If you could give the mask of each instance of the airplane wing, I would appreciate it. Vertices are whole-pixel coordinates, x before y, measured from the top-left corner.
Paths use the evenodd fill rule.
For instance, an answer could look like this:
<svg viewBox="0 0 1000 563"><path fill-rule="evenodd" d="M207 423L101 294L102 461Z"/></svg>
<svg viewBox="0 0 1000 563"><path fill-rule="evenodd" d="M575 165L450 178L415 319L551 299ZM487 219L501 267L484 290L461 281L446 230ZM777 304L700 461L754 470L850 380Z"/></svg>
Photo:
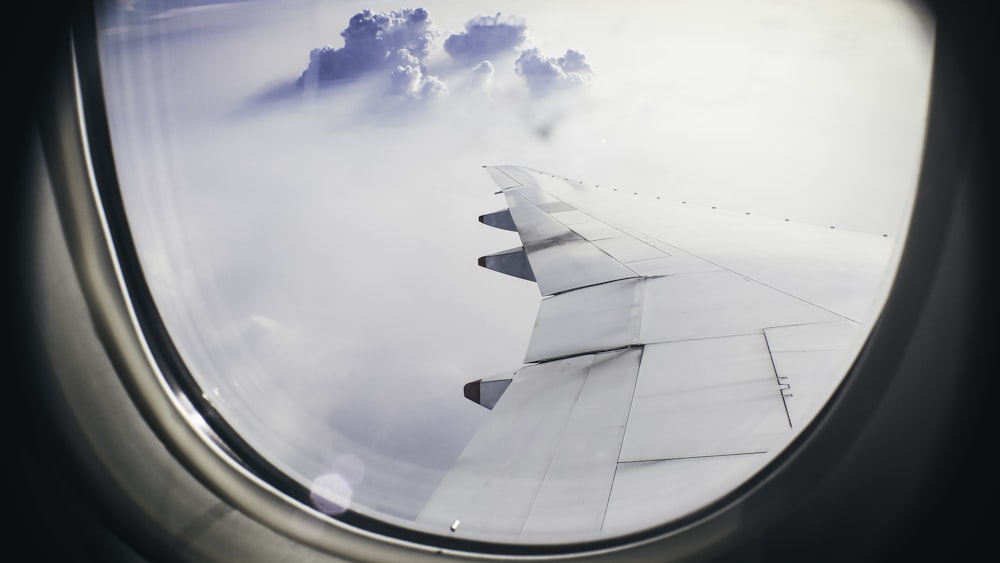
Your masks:
<svg viewBox="0 0 1000 563"><path fill-rule="evenodd" d="M506 200L507 209L479 217L487 225L516 232L523 246L480 258L480 266L536 282L542 297L523 365L512 372L467 383L464 396L492 411L422 511L418 521L445 529L458 522L455 532L475 537L477 531L540 539L631 531L680 516L713 500L752 476L830 394L838 382L845 354L859 338L861 323L822 301L797 295L747 268L740 270L633 229L585 206L588 187L532 169L513 166L485 167ZM796 237L796 227L785 222L786 235Z"/></svg>

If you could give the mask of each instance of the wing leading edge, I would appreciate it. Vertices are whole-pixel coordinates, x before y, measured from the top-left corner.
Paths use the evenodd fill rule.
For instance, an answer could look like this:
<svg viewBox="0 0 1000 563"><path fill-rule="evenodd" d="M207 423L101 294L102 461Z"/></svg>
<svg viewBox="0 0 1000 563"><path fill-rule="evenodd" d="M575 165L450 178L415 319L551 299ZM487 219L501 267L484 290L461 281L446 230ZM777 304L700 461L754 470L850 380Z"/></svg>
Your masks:
<svg viewBox="0 0 1000 563"><path fill-rule="evenodd" d="M508 208L479 218L484 224L517 232L523 246L479 259L481 266L537 283L542 297L523 366L512 373L471 382L465 386L466 397L492 410L487 423L479 430L425 507L419 520L443 528L459 520L462 534L502 534L546 541L575 536L630 531L678 517L713 500L752 475L767 459L765 454L789 439L792 427L803 424L809 410L796 405L800 379L807 396L823 396L837 381L816 375L836 368L860 327L854 320L604 218L564 197L569 181L521 166L485 167L507 201Z"/></svg>

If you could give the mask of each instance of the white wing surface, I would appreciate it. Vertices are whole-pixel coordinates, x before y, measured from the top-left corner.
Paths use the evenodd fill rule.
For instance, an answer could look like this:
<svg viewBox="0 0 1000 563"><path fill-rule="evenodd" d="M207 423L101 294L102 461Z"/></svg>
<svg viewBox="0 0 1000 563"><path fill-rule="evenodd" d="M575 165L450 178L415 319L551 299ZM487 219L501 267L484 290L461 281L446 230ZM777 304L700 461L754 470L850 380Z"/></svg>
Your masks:
<svg viewBox="0 0 1000 563"><path fill-rule="evenodd" d="M458 521L457 534L475 538L481 531L543 542L634 531L682 516L721 496L743 482L775 454L830 396L863 334L858 303L874 299L871 281L879 279L878 260L864 259L877 236L830 232L815 226L674 207L646 222L643 232L600 214L611 207L593 208L595 188L521 166L486 167L509 208L480 217L482 223L516 232L523 246L479 259L482 266L537 282L542 298L523 366L512 373L470 382L465 396L491 410L488 422L479 430L423 510L420 521L445 530ZM805 245L808 260L788 266L781 259L797 258L792 248ZM645 233L660 227L687 247ZM747 249L753 238L764 233L764 253ZM788 267L806 273L789 276Z"/></svg>

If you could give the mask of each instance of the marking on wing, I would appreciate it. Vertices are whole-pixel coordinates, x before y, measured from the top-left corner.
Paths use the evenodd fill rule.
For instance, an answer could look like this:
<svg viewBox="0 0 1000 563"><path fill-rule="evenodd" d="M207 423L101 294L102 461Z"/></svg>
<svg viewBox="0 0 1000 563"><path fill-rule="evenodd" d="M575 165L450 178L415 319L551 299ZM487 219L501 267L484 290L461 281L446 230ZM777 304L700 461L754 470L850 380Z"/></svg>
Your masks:
<svg viewBox="0 0 1000 563"><path fill-rule="evenodd" d="M838 320L831 322L768 327L764 329L776 375L788 388L784 394L790 422L797 427L805 424L826 401L840 383L849 358L846 351L856 348L856 340L863 336L862 327L856 323Z"/></svg>
<svg viewBox="0 0 1000 563"><path fill-rule="evenodd" d="M781 396L786 416L788 421L789 427L794 427L791 415L788 408L787 396L785 391L789 389L789 385L781 381L788 378L780 376L774 362L774 353L768 341L768 336L766 330L763 333L765 344L768 349L768 354L776 383L778 383L781 390Z"/></svg>

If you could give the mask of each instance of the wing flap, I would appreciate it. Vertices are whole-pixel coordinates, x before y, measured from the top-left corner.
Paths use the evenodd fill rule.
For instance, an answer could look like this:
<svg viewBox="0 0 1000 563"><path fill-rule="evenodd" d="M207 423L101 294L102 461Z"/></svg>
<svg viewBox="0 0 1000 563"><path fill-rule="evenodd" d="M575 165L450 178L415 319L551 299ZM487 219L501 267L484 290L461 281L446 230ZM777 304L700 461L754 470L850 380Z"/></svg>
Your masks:
<svg viewBox="0 0 1000 563"><path fill-rule="evenodd" d="M751 454L720 457L690 458L661 461L618 463L614 485L609 499L602 531L608 533L632 531L646 527L655 522L667 522L698 509L736 487L763 465L767 458L765 454Z"/></svg>
<svg viewBox="0 0 1000 563"><path fill-rule="evenodd" d="M762 333L743 336L703 339L646 345L620 459L625 462L756 453L768 451L775 442L785 437L790 427L779 384L772 366L769 351Z"/></svg>
<svg viewBox="0 0 1000 563"><path fill-rule="evenodd" d="M642 353L641 348L625 351L600 354L596 355L568 422L562 439L543 480L522 531L522 535L548 535L596 532L601 530L610 490L615 476L615 461L619 454Z"/></svg>
<svg viewBox="0 0 1000 563"><path fill-rule="evenodd" d="M599 530L612 480L639 364L640 350L627 350L598 354L592 354L523 367L517 373L485 423L457 460L419 516L419 520L445 530L456 520L460 521L459 533L544 533L561 524L551 521L553 515L565 516L577 503L581 508L577 525L585 520L589 530ZM566 486L576 491L572 496L562 496L560 488Z"/></svg>
<svg viewBox="0 0 1000 563"><path fill-rule="evenodd" d="M550 297L541 301L535 325L525 358L525 363L538 362L590 352L615 349L638 344L641 321L644 280L633 278L579 289Z"/></svg>

